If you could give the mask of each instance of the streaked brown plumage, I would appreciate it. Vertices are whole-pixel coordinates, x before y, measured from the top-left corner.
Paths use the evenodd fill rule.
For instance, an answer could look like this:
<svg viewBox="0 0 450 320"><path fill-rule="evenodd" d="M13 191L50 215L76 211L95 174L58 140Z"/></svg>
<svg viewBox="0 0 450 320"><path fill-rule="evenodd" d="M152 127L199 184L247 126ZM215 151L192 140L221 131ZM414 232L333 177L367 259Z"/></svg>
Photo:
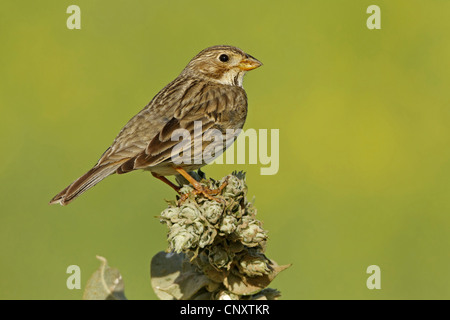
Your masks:
<svg viewBox="0 0 450 320"><path fill-rule="evenodd" d="M114 173L122 174L139 169L149 170L155 176L168 183L164 176L181 174L187 178L186 172L198 169L207 163L184 165L175 165L172 160L171 155L174 146L180 141L171 141L171 135L177 129L187 129L193 135L195 121L201 121L203 132L211 128L219 130L224 133L228 129L242 129L247 113L247 97L242 85L244 74L248 71L261 66L261 62L237 48L230 46L215 46L203 50L193 58L177 78L166 86L151 100L149 104L128 122L119 133L112 144L104 153L94 167L63 190L51 200L50 204L58 203L66 205L106 177Z"/></svg>

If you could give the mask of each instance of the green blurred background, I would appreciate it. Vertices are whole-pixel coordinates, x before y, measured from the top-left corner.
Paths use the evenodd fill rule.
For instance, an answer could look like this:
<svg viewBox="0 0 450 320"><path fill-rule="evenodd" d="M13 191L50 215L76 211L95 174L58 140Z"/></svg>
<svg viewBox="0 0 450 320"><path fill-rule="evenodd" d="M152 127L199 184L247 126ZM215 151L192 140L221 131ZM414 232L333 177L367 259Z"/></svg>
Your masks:
<svg viewBox="0 0 450 320"><path fill-rule="evenodd" d="M0 299L80 299L83 291L66 289L66 268L73 264L80 266L83 286L99 264L94 255L102 255L122 272L128 299L156 299L149 282L150 257L166 247L166 227L155 218L166 206L164 199L174 199L174 191L143 171L108 178L67 207L48 206L49 199L94 164L124 124L164 86L175 77L195 54L205 47L218 44L236 45L261 60L265 66L248 74L244 82L249 98L249 113L245 129L280 129L280 170L275 176L260 176L260 165L210 165L203 170L210 176L218 179L236 169L248 171L249 196L255 196L258 214L269 234L267 255L281 264L293 263L292 267L278 276L271 286L281 290L283 299L450 299L450 196L450 40L450 1L337 1L331 0L309 1L46 1L3 1L0 16L0 97L1 119L0 134L2 154L0 158ZM368 30L366 8L373 3L381 7L382 30ZM66 29L67 9L72 3L81 6L81 30ZM366 268L373 263L381 268L381 290L368 290Z"/></svg>

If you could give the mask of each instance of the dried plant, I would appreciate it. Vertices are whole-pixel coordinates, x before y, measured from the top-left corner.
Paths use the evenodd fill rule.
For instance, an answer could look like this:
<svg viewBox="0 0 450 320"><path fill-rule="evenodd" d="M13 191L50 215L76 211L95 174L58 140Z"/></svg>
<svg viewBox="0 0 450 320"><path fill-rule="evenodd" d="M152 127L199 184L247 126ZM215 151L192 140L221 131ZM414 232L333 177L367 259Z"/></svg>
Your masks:
<svg viewBox="0 0 450 320"><path fill-rule="evenodd" d="M219 181L208 179L199 171L193 175L202 185L211 189L217 189L224 185L220 193L212 199L194 191L187 181L181 180L177 181L183 186L180 190L181 195L178 200L168 201L168 206L159 216L160 221L168 227L168 249L155 254L151 262L151 284L159 299L170 300L217 299L215 300L274 299L280 297L280 292L268 287L277 274L286 269L289 265L280 266L265 255L268 234L256 217L257 211L252 201L247 201L247 186L244 172L234 172ZM84 299L125 299L123 279L117 269L108 267L106 259L101 258L102 264L87 283Z"/></svg>

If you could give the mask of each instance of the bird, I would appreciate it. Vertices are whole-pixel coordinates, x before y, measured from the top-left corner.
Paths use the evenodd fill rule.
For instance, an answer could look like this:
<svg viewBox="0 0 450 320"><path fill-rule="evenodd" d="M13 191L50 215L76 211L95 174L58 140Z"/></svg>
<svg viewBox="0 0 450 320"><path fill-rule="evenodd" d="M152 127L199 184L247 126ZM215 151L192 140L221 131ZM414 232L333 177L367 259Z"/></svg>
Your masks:
<svg viewBox="0 0 450 320"><path fill-rule="evenodd" d="M203 50L193 57L177 77L154 96L152 100L138 113L128 121L94 166L51 199L50 204L66 205L107 177L113 174L122 174L141 169L147 171L177 191L181 188L170 181L167 176L183 176L193 187L195 192L202 193L209 198L219 192L208 189L195 180L190 173L207 164L205 160L188 162L174 161L173 153L180 140L173 139L173 134L179 130L190 133L191 139L180 154L198 159L199 148L194 148L194 142L199 140L199 134L194 132L200 123L201 134L213 129L224 134L229 130L238 130L243 128L247 115L248 104L247 95L243 87L244 74L259 67L263 64L257 59L236 47L228 45L216 45ZM204 151L210 142L203 141L199 152ZM219 146L223 152L230 145L230 141ZM233 136L231 143L237 138ZM196 149L197 153L190 151Z"/></svg>

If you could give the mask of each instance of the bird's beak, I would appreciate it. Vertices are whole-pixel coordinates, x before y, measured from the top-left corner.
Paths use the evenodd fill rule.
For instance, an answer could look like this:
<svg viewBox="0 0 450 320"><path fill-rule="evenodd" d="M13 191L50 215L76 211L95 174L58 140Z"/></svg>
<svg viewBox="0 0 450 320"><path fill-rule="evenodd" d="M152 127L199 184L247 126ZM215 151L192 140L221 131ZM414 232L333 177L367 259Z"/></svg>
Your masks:
<svg viewBox="0 0 450 320"><path fill-rule="evenodd" d="M241 70L246 71L252 70L261 66L262 66L262 63L260 61L253 57L249 55L247 55L239 64L238 66Z"/></svg>

